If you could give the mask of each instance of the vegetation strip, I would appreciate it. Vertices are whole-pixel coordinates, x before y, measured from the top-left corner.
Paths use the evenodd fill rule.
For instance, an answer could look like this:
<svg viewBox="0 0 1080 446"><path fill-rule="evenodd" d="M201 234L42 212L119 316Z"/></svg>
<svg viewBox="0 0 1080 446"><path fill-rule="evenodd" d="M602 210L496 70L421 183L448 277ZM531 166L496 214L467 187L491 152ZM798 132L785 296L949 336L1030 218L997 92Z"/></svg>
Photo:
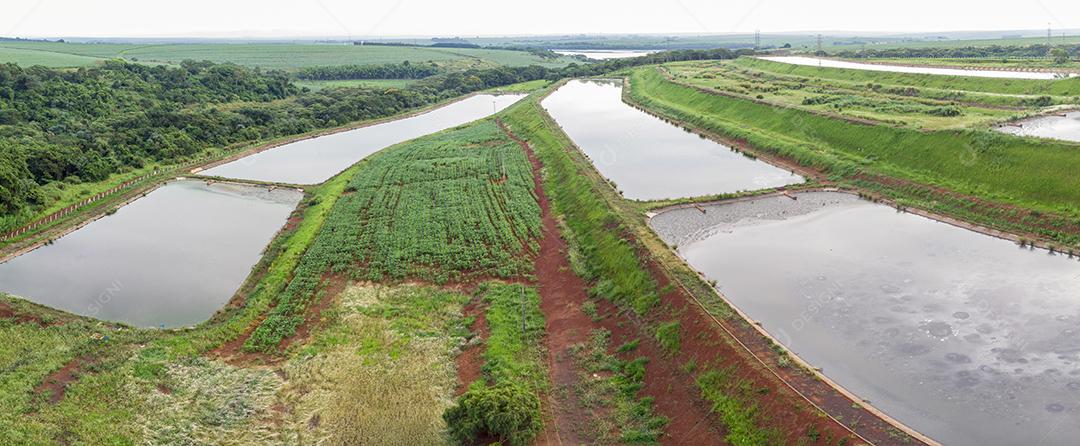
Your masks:
<svg viewBox="0 0 1080 446"><path fill-rule="evenodd" d="M1053 242L1069 245L1080 243L1080 230L1074 229L1073 217L1080 214L1073 197L1080 189L1076 176L1064 173L1072 168L1075 145L1043 141L1035 142L988 132L954 131L925 133L882 126L859 126L794 110L775 111L764 106L721 96L708 95L664 79L655 70L641 69L631 76L632 99L653 112L684 121L689 125L748 143L754 148L773 153L826 173L831 179L842 180L877 193L890 194L901 202L934 205L936 211L975 218L978 223L999 228L1023 228L1022 232L1036 234ZM970 201L943 192L949 189L998 205L991 207L974 207ZM1002 163L1009 163L1010 169L1003 171ZM935 203L933 197L949 199ZM911 150L895 150L900 145ZM1040 150L1030 150L1033 143Z"/></svg>
<svg viewBox="0 0 1080 446"><path fill-rule="evenodd" d="M578 171L592 183L595 189L618 214L622 222L634 230L639 238L652 254L645 254L656 262L653 266L675 267L676 271L669 270L667 274L685 284L687 279L695 283L693 287L680 289L708 306L708 316L723 314L737 321L739 341L751 340L746 348L738 347L740 351L760 357L769 357L772 364L778 359L777 352L749 324L735 316L725 304L717 301L717 296L709 286L672 254L668 250L642 222L638 222L640 209L649 209L649 203L634 204L621 199L589 165L587 160L579 154L575 159L579 166ZM828 402L830 412L843 413L845 419L859 420L858 427L860 434L865 434L876 444L890 444L913 441L907 435L863 410L861 406L852 405L847 397L840 394L832 387L813 378L813 374L798 368L782 369L786 380L791 384L797 383L800 389L812 389L813 398ZM768 407L774 407L776 399L769 394L754 396ZM696 362L687 362L688 369L701 371L708 361L699 358ZM565 152L568 156L574 154L573 145L563 136L558 147L571 147ZM801 432L797 435L811 435L824 438L823 429L816 432ZM547 128L558 128L547 117ZM699 333L707 328L703 326L691 332ZM834 432L827 436L836 439L841 438ZM514 107L527 107L527 101ZM682 315L687 311L699 311L695 309L684 309ZM696 303L690 303L692 307L699 308ZM711 319L707 325L717 323ZM796 395L801 402L806 400ZM669 291L669 287L664 287L664 291ZM784 413L791 413L789 408Z"/></svg>
<svg viewBox="0 0 1080 446"><path fill-rule="evenodd" d="M552 194L556 210L563 213L560 201L566 194L579 194L578 200L590 197L595 206L583 207L591 212L607 212L613 224L605 226L602 219L585 220L595 224L596 231L617 232L611 230L622 225L623 220L608 207L607 199L597 194L597 188L602 188L603 181L594 171L582 169L577 163L586 161L571 157L573 146L542 111L535 97L527 99L504 112L503 117L511 129L531 143L544 163L545 182ZM668 435L676 435L672 441L689 435L704 434L708 431L695 431L694 426L711 425L710 421L698 421L695 396L673 397L673 392L691 384L691 376L700 370L688 370L668 366L670 359L659 359L668 355L653 339L641 340L641 346L651 346L648 355L652 360L646 365L650 376L657 375L656 380L646 379L646 389L655 395L664 394L665 398L656 400L658 413L677 416L667 431ZM579 263L571 261L572 265L582 265L582 272L587 275L589 246L581 244L582 233L575 229L573 220L568 218L569 236L580 248L571 248L571 256L585 254ZM695 337L686 341L693 344L693 354L684 350L674 357L685 358L701 356L696 362L703 365L716 357L716 350L703 348L702 341ZM623 265L639 265L638 252L624 237L619 243L625 243L634 262ZM650 315L686 311L670 307L666 300L664 306L655 308ZM633 266L631 270L651 279L653 274L642 266ZM597 294L632 309L631 303L612 299L609 295ZM716 435L705 435L701 441L715 441ZM755 417L755 429L763 429L759 423L766 422ZM654 316L650 316L640 323L648 325ZM661 382L666 382L661 389L651 387ZM670 288L665 287L661 292L670 295ZM679 329L695 332L692 328L684 326ZM595 281L612 280L602 276ZM707 414L708 408L700 409Z"/></svg>

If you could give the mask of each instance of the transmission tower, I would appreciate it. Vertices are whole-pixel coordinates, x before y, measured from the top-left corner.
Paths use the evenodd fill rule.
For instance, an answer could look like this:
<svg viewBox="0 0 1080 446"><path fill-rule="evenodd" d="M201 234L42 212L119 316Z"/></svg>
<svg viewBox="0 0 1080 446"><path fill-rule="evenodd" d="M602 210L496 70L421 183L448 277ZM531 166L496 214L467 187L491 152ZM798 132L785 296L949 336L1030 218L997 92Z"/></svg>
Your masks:
<svg viewBox="0 0 1080 446"><path fill-rule="evenodd" d="M823 51L822 39L822 35L818 33L817 38L817 52L819 56Z"/></svg>
<svg viewBox="0 0 1080 446"><path fill-rule="evenodd" d="M759 29L755 30L754 46L754 50L757 51L761 49L761 36L760 31Z"/></svg>
<svg viewBox="0 0 1080 446"><path fill-rule="evenodd" d="M1047 34L1047 57L1050 57L1052 52L1051 50L1052 48L1052 34L1051 25L1052 24L1048 23Z"/></svg>

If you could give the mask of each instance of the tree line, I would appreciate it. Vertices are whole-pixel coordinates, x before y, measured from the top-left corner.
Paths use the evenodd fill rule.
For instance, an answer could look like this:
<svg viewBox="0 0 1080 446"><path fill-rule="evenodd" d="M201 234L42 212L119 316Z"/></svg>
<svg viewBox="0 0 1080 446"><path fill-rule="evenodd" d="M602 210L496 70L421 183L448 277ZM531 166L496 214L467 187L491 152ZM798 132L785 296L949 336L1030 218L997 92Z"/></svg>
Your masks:
<svg viewBox="0 0 1080 446"><path fill-rule="evenodd" d="M320 80L384 79L420 79L440 73L442 71L435 63L426 63L414 64L407 61L397 64L393 63L370 65L357 65L323 66L302 68L295 74L298 79Z"/></svg>
<svg viewBox="0 0 1080 446"><path fill-rule="evenodd" d="M597 75L632 66L680 60L723 59L736 57L738 53L723 49L675 51L559 68L535 66L474 69L431 75L405 88L337 88L309 91L297 88L285 72L223 64L185 61L179 67L151 66L112 60L96 67L65 71L36 66L25 68L9 63L0 67L0 230L10 229L60 198L65 188L106 179L112 174L151 165L172 163L203 154L207 149L302 133L356 121L387 116L479 90L533 80Z"/></svg>

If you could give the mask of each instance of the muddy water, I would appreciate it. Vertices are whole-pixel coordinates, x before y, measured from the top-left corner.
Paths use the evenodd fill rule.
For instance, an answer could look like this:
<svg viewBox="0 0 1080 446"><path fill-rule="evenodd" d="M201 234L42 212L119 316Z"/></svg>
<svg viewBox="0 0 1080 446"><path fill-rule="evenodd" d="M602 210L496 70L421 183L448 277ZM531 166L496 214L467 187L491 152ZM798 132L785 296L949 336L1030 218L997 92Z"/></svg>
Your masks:
<svg viewBox="0 0 1080 446"><path fill-rule="evenodd" d="M24 297L35 302L82 315L144 327L172 327L192 325L208 318L226 303L245 279L276 231L280 229L303 195L292 189L269 190L247 186L218 184L208 186L201 181L173 181L121 208L113 215L104 217L55 241L0 265L0 291Z"/></svg>
<svg viewBox="0 0 1080 446"><path fill-rule="evenodd" d="M1055 79L1056 74L1051 72L996 71L992 70L973 70L949 68L903 66L898 65L870 64L812 57L790 56L759 57L765 60L799 65L818 66L832 68L839 68L907 73L1000 78L1033 79Z"/></svg>
<svg viewBox="0 0 1080 446"><path fill-rule="evenodd" d="M206 170L200 174L233 178L297 184L317 184L326 180L364 158L382 149L395 144L470 122L490 115L505 108L526 95L488 95L484 94L471 97L419 115L292 143L254 154L229 163Z"/></svg>
<svg viewBox="0 0 1080 446"><path fill-rule="evenodd" d="M778 197L707 207L705 215L694 208L661 213L650 224L696 268L705 273L732 302L801 357L823 369L824 374L898 420L947 445L1075 444L1080 435L1080 261L1040 250L1025 250L1011 243L838 193L805 193L796 200Z"/></svg>
<svg viewBox="0 0 1080 446"><path fill-rule="evenodd" d="M627 198L644 200L698 196L774 187L803 182L801 177L763 162L748 158L727 147L674 126L624 103L621 98L621 82L610 80L572 80L543 101L542 105L573 140L590 158L601 174L614 182Z"/></svg>
<svg viewBox="0 0 1080 446"><path fill-rule="evenodd" d="M1000 131L1021 136L1030 136L1050 138L1080 142L1080 111L1064 113L1064 116L1058 115L1038 117L1022 121L1017 123L996 128Z"/></svg>
<svg viewBox="0 0 1080 446"><path fill-rule="evenodd" d="M589 59L599 60L614 59L637 57L650 54L657 51L651 50L552 50L557 54L574 56L575 55L582 55Z"/></svg>

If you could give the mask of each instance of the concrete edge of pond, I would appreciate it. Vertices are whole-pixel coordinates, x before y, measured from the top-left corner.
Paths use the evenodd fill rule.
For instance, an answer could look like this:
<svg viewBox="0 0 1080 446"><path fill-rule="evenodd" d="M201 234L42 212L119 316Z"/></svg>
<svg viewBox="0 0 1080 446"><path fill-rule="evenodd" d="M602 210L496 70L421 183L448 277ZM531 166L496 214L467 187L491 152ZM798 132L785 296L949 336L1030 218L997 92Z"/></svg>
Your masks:
<svg viewBox="0 0 1080 446"><path fill-rule="evenodd" d="M145 188L134 192L132 196L112 206L108 206L100 210L93 213L86 218L76 222L68 226L60 228L49 236L30 244L3 254L0 258L0 265L37 249L53 241L61 238L115 212L119 209L149 194L172 181L176 181L176 178L171 178L166 180L157 182Z"/></svg>
<svg viewBox="0 0 1080 446"><path fill-rule="evenodd" d="M112 214L124 207L175 181L204 181L208 184L225 184L255 188L263 187L296 189L301 194L305 193L304 189L296 185L254 182L242 180L213 178L209 177L192 176L190 177L173 177L160 181L134 192L130 197L112 206L108 206L73 224L59 229L48 237L4 254L0 258L0 264L5 263L39 248L51 242L66 236L94 222Z"/></svg>
<svg viewBox="0 0 1080 446"><path fill-rule="evenodd" d="M940 446L940 443L892 417L838 383L826 376L820 369L806 361L787 347L746 314L716 287L709 286L715 295L737 314L739 318L748 323L757 333L776 345L782 346L787 355L792 358L797 365L853 402L862 406L873 415L918 440L930 445ZM780 191L750 196L696 203L682 203L654 210L646 213L646 225L659 239L663 240L652 225L653 218L670 211L685 209L700 209L704 206L717 207L735 203L753 201L777 197L794 197L801 193L827 192L859 196L856 192L833 187L823 187L801 190L796 192ZM1022 238L1013 234L988 228L918 209L897 209L903 212L996 238L1017 242ZM705 305L679 283L700 308L713 319L720 328L726 331L756 359L779 380L814 407L835 420L832 415L807 397L772 369L766 362L751 351L713 315L707 309ZM708 277L701 271L694 267L680 254L676 250L672 250L675 256L687 268L692 271L705 283L709 283ZM895 208L895 204L883 200L876 203ZM845 424L837 420L841 425Z"/></svg>
<svg viewBox="0 0 1080 446"><path fill-rule="evenodd" d="M63 228L53 236L0 257L0 265L46 245L48 241L57 240L114 213L121 208L147 196L151 193L163 187L176 182L205 182L207 186L214 185L226 185L252 189L270 187L269 192L279 189L293 191L299 193L300 197L280 225L272 232L266 245L260 249L260 261L270 246L287 230L291 216L299 208L307 191L303 188L295 185L272 183L259 183L242 180L210 178L194 176L184 177L173 177L157 182L115 205L105 208L74 224ZM201 325L214 318L224 309L234 304L245 292L245 287L256 272L257 261L248 273L224 303L206 318L194 324L161 328L152 326L142 327L123 321L105 319L81 314L35 301L28 297L9 293L0 290L0 294L9 298L18 299L49 310L63 313L75 318L107 324L130 330L147 330L178 333L196 329Z"/></svg>
<svg viewBox="0 0 1080 446"><path fill-rule="evenodd" d="M989 126L993 130L1008 134L1013 134L1002 129L1012 127L1023 128L1023 124L1035 120L1056 117L1065 118L1068 113L1075 113L1080 112L1080 105L1074 104L1064 104L1056 106L1052 106L1034 113L1026 114L1019 118L998 121L990 123ZM1076 143L1080 143L1080 141L1071 140L1031 135L1012 135L1024 138L1034 138L1045 139L1057 142Z"/></svg>

